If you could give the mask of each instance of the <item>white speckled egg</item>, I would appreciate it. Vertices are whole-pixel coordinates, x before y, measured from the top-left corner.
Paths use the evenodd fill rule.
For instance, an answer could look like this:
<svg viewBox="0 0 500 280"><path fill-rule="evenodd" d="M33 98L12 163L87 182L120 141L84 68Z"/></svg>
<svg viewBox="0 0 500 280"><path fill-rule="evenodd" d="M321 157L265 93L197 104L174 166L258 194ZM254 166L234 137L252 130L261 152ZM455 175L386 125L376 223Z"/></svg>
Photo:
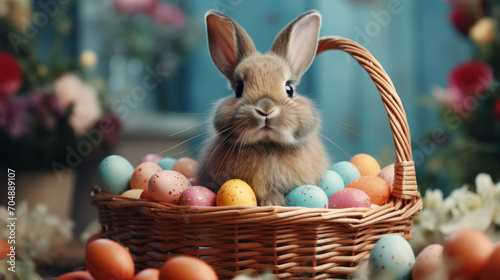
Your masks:
<svg viewBox="0 0 500 280"><path fill-rule="evenodd" d="M377 241L370 255L369 261L370 279L384 279L407 280L411 278L411 271L415 262L415 258L413 250L407 240L401 236L396 234L388 234Z"/></svg>
<svg viewBox="0 0 500 280"><path fill-rule="evenodd" d="M154 174L149 181L148 188L149 195L154 199L158 201L170 203L177 204L183 191L192 186L188 180L185 176L178 172L170 170L164 170Z"/></svg>
<svg viewBox="0 0 500 280"><path fill-rule="evenodd" d="M99 188L104 192L115 195L119 195L126 191L129 187L130 179L134 169L130 162L124 158L120 156L116 155L111 155L102 160L98 167L97 172L97 180Z"/></svg>
<svg viewBox="0 0 500 280"><path fill-rule="evenodd" d="M327 197L329 197L336 192L344 188L344 183L342 177L337 173L331 170L327 170L324 174L322 179L318 186L319 187L326 193Z"/></svg>
<svg viewBox="0 0 500 280"><path fill-rule="evenodd" d="M328 205L328 198L326 194L322 189L317 186L311 185L305 185L296 188L289 193L285 198L285 202L287 206L298 206L312 208L322 208L327 209Z"/></svg>
<svg viewBox="0 0 500 280"><path fill-rule="evenodd" d="M361 177L359 170L357 169L355 165L347 161L342 161L333 165L333 166L329 169L337 173L342 177L344 184L344 186L346 186L353 181Z"/></svg>
<svg viewBox="0 0 500 280"><path fill-rule="evenodd" d="M130 187L133 189L147 189L148 187L149 180L153 175L154 174L160 171L163 171L161 167L155 163L151 162L143 162L137 166L132 174L130 182Z"/></svg>
<svg viewBox="0 0 500 280"><path fill-rule="evenodd" d="M338 191L333 194L329 197L329 209L336 209L356 207L362 207L371 208L371 201L369 196L364 192L360 190L352 188L346 188Z"/></svg>

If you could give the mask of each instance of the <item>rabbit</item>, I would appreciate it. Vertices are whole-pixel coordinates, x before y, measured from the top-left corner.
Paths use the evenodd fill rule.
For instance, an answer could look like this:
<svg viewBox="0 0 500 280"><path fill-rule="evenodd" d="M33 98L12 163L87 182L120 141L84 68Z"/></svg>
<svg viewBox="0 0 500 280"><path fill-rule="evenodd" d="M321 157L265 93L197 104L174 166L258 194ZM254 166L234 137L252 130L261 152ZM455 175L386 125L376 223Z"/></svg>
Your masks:
<svg viewBox="0 0 500 280"><path fill-rule="evenodd" d="M252 40L242 27L228 16L220 12L211 10L205 16L210 55L216 67L228 80L233 94L217 102L212 114L212 134L203 148L197 171L196 182L217 192L222 184L231 179L240 179L248 183L253 189L259 206L285 206L285 195L295 188L307 184L318 184L330 164L320 136L320 114L309 99L294 91L303 73L309 68L316 54L321 17L317 11L310 11L302 14L286 26L276 37L268 54L258 53Z"/></svg>

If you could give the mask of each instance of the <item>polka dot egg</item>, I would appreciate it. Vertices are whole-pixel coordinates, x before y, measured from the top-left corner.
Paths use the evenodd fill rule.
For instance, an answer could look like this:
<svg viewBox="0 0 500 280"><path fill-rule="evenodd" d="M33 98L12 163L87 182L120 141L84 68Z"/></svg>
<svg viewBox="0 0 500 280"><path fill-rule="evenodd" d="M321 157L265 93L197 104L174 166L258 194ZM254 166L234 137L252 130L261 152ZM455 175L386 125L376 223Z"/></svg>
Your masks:
<svg viewBox="0 0 500 280"><path fill-rule="evenodd" d="M311 185L305 185L296 188L289 193L285 198L286 206L296 206L312 208L319 208L328 209L328 198L326 194L322 189L317 186Z"/></svg>
<svg viewBox="0 0 500 280"><path fill-rule="evenodd" d="M255 194L252 188L245 182L241 180L237 179L233 179L224 183L219 190L216 197L216 206L257 206L257 202Z"/></svg>
<svg viewBox="0 0 500 280"><path fill-rule="evenodd" d="M215 206L216 194L209 189L202 186L193 186L188 188L182 193L180 198L179 205L186 206Z"/></svg>
<svg viewBox="0 0 500 280"><path fill-rule="evenodd" d="M99 188L104 192L114 195L119 195L123 193L129 189L130 178L134 170L133 166L124 158L120 156L116 155L111 155L102 160L98 167L97 172L97 180Z"/></svg>
<svg viewBox="0 0 500 280"><path fill-rule="evenodd" d="M170 170L164 170L154 174L149 181L148 188L149 195L154 199L158 201L176 204L178 203L182 192L192 186L188 180L185 176L178 172Z"/></svg>
<svg viewBox="0 0 500 280"><path fill-rule="evenodd" d="M132 174L130 182L130 185L132 189L147 189L148 187L149 180L153 175L154 174L162 170L162 168L155 163L151 162L143 162L137 166Z"/></svg>
<svg viewBox="0 0 500 280"><path fill-rule="evenodd" d="M403 280L410 279L412 269L415 262L415 258L413 250L407 240L401 236L396 234L388 234L377 241L370 255L369 261L370 279L388 279Z"/></svg>
<svg viewBox="0 0 500 280"><path fill-rule="evenodd" d="M333 165L330 170L331 170L339 174L343 180L344 184L344 186L346 186L350 183L356 179L360 178L361 176L359 171L355 165L349 162L345 161L341 161Z"/></svg>
<svg viewBox="0 0 500 280"><path fill-rule="evenodd" d="M329 197L329 209L336 209L356 207L362 207L371 208L371 201L368 195L364 192L360 190L352 188L346 188L338 191Z"/></svg>
<svg viewBox="0 0 500 280"><path fill-rule="evenodd" d="M337 173L333 171L329 170L327 170L318 186L326 193L327 197L329 197L336 192L344 188L344 183L342 177Z"/></svg>

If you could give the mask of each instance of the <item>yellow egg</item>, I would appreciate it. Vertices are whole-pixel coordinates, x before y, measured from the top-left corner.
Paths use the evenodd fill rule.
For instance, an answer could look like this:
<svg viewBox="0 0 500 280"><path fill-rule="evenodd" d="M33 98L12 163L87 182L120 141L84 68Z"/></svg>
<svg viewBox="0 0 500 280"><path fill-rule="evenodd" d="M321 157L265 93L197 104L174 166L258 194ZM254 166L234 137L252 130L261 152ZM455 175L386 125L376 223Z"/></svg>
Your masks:
<svg viewBox="0 0 500 280"><path fill-rule="evenodd" d="M216 199L216 206L257 206L257 202L255 194L251 187L245 182L241 180L237 179L233 179L224 183L219 190Z"/></svg>
<svg viewBox="0 0 500 280"><path fill-rule="evenodd" d="M130 198L139 199L141 195L144 190L142 189L130 189L123 193L122 196Z"/></svg>
<svg viewBox="0 0 500 280"><path fill-rule="evenodd" d="M381 170L381 168L379 164L376 160L376 159L371 156L367 154L358 154L351 158L350 162L356 166L359 171L361 175L361 177L368 176L378 176Z"/></svg>

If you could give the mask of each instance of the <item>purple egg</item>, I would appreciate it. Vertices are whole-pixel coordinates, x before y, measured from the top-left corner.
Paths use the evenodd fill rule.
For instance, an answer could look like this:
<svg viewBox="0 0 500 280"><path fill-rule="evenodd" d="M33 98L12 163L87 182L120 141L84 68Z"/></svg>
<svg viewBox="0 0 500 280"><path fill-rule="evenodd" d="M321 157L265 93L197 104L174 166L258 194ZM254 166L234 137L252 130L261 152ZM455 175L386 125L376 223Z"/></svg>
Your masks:
<svg viewBox="0 0 500 280"><path fill-rule="evenodd" d="M146 155L142 157L139 163L140 164L145 162L149 162L158 163L162 158L162 157L156 154L149 153L151 154L146 154Z"/></svg>
<svg viewBox="0 0 500 280"><path fill-rule="evenodd" d="M358 189L352 188L346 188L338 191L331 195L329 199L329 209L353 208L354 207L362 207L371 208L371 201L369 196L364 192Z"/></svg>
<svg viewBox="0 0 500 280"><path fill-rule="evenodd" d="M216 194L207 188L200 186L193 186L188 188L181 193L180 199L178 205L187 206L215 206L216 198Z"/></svg>

